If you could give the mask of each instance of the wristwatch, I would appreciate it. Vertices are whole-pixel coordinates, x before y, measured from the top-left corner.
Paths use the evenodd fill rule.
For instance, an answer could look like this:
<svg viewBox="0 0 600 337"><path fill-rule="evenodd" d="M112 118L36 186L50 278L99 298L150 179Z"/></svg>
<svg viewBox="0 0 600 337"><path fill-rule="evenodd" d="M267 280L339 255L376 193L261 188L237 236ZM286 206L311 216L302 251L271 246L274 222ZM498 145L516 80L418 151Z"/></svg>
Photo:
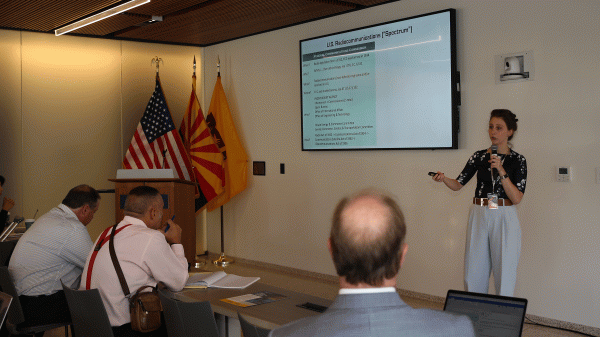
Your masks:
<svg viewBox="0 0 600 337"><path fill-rule="evenodd" d="M503 180L509 177L509 176L510 175L506 174L502 176L501 175L500 180Z"/></svg>

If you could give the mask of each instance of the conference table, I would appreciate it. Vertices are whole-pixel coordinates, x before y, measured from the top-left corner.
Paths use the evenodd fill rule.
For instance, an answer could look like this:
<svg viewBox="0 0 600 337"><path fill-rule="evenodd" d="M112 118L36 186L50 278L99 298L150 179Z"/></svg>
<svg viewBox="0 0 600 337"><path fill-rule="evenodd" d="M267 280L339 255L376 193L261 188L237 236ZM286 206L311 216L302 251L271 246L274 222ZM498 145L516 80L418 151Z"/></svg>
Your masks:
<svg viewBox="0 0 600 337"><path fill-rule="evenodd" d="M178 299L185 301L210 301L213 311L226 321L230 318L234 318L229 335L239 335L239 325L236 326L238 310L251 324L271 330L294 320L313 315L320 314L311 310L295 307L299 303L310 302L328 307L339 292L339 284L336 277L316 278L311 274L300 273L296 270L289 271L284 269L259 266L253 262L239 261L225 268L215 266L209 261L219 255L206 259L207 263L198 269L194 269L190 272L209 272L222 270L229 274L234 274L242 276L257 276L262 277L259 281L244 289L233 290L215 289L185 289L175 295ZM260 292L267 291L288 296L284 299L273 302L250 307L239 307L220 300L232 297ZM405 302L414 308L425 308L437 310L442 310L444 305L443 297L438 299L432 296L424 298L415 293L399 290L400 295ZM523 336L558 336L558 332L551 327L526 324L523 330ZM227 336L227 323L220 322L221 336Z"/></svg>
<svg viewBox="0 0 600 337"><path fill-rule="evenodd" d="M210 301L212 307L214 312L225 317L225 324L227 324L227 318L238 318L238 312L242 314L251 324L271 330L285 324L302 318L319 314L319 312L299 307L296 305L308 302L327 307L333 302L331 300L289 290L259 282L257 282L244 289L220 289L216 288L196 289L184 289L183 291L175 293L176 298L183 301ZM284 298L275 300L274 302L244 307L222 301L224 299L266 291L283 296Z"/></svg>

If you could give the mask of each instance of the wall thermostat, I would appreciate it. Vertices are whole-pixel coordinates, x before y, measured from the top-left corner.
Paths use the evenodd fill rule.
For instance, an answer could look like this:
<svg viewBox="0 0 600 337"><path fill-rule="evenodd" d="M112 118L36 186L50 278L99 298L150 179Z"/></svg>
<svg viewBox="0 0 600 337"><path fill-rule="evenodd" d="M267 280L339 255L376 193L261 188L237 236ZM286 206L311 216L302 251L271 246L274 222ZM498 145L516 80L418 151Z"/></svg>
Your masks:
<svg viewBox="0 0 600 337"><path fill-rule="evenodd" d="M558 182L570 182L572 179L572 168L569 166L558 166L556 169L556 178Z"/></svg>

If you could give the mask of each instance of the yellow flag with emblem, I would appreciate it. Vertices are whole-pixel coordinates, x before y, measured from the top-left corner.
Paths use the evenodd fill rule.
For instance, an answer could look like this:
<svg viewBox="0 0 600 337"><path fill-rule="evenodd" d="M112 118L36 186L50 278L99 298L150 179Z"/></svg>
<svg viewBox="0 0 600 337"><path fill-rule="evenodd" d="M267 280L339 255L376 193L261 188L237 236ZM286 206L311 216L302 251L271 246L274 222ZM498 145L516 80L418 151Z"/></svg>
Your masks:
<svg viewBox="0 0 600 337"><path fill-rule="evenodd" d="M233 197L244 190L247 186L247 166L248 158L235 127L221 82L221 77L218 76L213 93L206 121L216 142L219 149L223 156L225 176L223 188L223 192L208 203L207 210L211 211L221 206L226 203Z"/></svg>

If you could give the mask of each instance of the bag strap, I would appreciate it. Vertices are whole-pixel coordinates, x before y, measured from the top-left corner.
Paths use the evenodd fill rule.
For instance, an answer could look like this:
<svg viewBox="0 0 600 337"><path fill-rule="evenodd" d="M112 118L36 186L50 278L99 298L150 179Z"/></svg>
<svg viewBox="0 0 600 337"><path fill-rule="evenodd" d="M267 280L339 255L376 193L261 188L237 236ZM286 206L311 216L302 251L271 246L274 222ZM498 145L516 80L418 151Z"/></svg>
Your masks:
<svg viewBox="0 0 600 337"><path fill-rule="evenodd" d="M121 267L119 262L117 258L114 246L114 240L115 232L117 225L114 225L112 229L109 241L109 250L113 264L115 268L118 277L123 291L126 297L130 295L130 292L126 281Z"/></svg>
<svg viewBox="0 0 600 337"><path fill-rule="evenodd" d="M91 290L91 279L93 267L96 257L99 251L106 242L108 242L108 234L111 230L112 226L105 229L98 240L96 245L90 258L90 261L88 267L86 281L86 290ZM122 230L132 224L129 224L124 226L115 232L115 235Z"/></svg>
<svg viewBox="0 0 600 337"><path fill-rule="evenodd" d="M157 293L157 287L149 285L145 285L141 287L136 291L136 295L137 294L141 293L143 289L150 288L151 290L151 292L153 292Z"/></svg>

